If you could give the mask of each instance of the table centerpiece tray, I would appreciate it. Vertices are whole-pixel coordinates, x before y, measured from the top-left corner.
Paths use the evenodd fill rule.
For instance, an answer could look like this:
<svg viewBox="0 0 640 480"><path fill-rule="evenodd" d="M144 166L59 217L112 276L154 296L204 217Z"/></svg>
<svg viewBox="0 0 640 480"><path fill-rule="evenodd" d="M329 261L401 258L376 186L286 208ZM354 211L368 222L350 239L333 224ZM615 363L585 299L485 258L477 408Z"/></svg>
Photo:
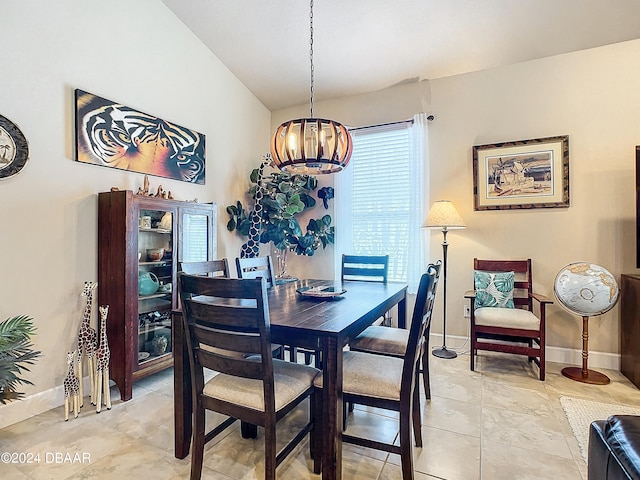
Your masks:
<svg viewBox="0 0 640 480"><path fill-rule="evenodd" d="M345 289L337 285L333 284L325 284L323 285L309 286L297 288L296 292L302 296L316 298L330 298L337 297L347 292Z"/></svg>

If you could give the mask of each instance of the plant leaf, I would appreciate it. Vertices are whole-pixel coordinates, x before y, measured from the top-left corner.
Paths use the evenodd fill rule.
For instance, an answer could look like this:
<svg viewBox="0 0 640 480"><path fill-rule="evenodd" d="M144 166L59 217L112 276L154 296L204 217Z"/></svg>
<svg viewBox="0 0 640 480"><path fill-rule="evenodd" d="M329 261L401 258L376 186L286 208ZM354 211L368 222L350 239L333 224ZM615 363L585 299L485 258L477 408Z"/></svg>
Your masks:
<svg viewBox="0 0 640 480"><path fill-rule="evenodd" d="M0 403L4 404L9 400L21 398L24 393L16 391L19 385L32 384L29 380L17 376L29 370L27 366L33 364L37 358L41 356L41 352L34 350L30 338L35 333L36 329L31 318L25 315L21 315L0 322Z"/></svg>

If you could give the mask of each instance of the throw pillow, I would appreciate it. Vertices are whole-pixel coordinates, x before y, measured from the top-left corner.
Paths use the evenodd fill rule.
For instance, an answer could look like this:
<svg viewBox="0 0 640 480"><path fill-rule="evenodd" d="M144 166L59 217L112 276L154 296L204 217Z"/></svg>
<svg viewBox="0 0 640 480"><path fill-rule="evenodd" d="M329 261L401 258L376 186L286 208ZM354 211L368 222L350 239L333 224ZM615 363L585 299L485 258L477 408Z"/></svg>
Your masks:
<svg viewBox="0 0 640 480"><path fill-rule="evenodd" d="M514 308L513 295L515 277L514 272L500 272L474 271L474 282L476 293L475 301L474 305L476 309L482 307Z"/></svg>

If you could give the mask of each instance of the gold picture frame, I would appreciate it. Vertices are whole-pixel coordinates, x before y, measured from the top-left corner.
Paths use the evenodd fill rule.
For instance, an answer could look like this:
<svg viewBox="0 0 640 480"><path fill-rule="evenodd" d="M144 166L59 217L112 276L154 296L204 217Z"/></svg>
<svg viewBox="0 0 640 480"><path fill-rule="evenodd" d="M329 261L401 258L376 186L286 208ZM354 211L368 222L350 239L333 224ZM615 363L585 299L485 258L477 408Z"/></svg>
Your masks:
<svg viewBox="0 0 640 480"><path fill-rule="evenodd" d="M474 207L475 211L544 208L556 208L569 207L569 140L567 135L543 138L473 146Z"/></svg>

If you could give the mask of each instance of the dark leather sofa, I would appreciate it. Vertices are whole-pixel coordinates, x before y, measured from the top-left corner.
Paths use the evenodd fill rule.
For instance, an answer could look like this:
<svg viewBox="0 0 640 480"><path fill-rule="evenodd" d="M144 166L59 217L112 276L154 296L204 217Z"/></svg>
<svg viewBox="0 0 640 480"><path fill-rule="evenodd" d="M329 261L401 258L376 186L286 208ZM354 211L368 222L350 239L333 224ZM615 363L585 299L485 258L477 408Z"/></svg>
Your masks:
<svg viewBox="0 0 640 480"><path fill-rule="evenodd" d="M640 480L640 416L617 415L605 420L599 420L592 423L590 427L588 453L588 480Z"/></svg>

